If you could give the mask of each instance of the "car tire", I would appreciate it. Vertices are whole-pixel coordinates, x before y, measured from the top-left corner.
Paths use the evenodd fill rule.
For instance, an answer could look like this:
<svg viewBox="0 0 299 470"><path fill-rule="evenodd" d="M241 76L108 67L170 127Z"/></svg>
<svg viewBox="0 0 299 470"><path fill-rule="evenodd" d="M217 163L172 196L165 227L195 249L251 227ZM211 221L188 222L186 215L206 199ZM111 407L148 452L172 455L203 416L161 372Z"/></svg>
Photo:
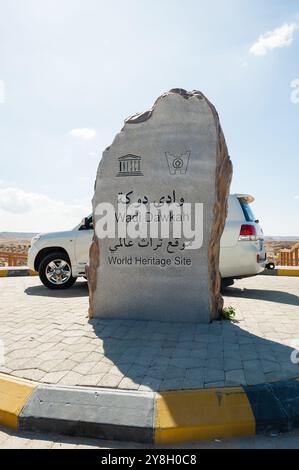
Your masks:
<svg viewBox="0 0 299 470"><path fill-rule="evenodd" d="M222 278L221 281L221 290L223 290L223 289L233 285L234 284L234 280L235 279L227 277L229 278Z"/></svg>
<svg viewBox="0 0 299 470"><path fill-rule="evenodd" d="M266 269L270 269L271 270L275 269L275 264L272 262L270 262L266 264Z"/></svg>
<svg viewBox="0 0 299 470"><path fill-rule="evenodd" d="M44 257L40 263L39 270L39 276L41 281L46 287L50 289L57 290L66 289L72 286L76 281L76 277L72 277L71 264L69 258L66 253L62 252L53 252Z"/></svg>

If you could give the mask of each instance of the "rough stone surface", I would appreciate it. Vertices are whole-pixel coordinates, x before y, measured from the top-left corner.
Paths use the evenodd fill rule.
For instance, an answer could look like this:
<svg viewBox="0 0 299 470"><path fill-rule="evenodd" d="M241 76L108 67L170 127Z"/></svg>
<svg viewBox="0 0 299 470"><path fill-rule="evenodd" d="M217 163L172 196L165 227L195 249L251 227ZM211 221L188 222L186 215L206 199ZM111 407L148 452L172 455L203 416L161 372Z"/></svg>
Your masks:
<svg viewBox="0 0 299 470"><path fill-rule="evenodd" d="M149 211L149 203L157 203L161 201L195 203L203 203L203 241L201 247L194 249L185 249L186 238L180 238L177 247L174 239L164 238L161 243L148 232L145 240L127 237L125 241L117 239L94 237L90 252L90 264L87 269L90 291L90 317L169 321L198 322L207 323L218 316L223 304L220 293L219 252L220 239L224 226L227 210L227 202L232 168L216 110L203 94L197 91L190 92L180 89L174 89L158 98L151 110L129 118L109 148L105 150L98 169L93 200L93 212L95 227L101 217L97 208L100 203L111 203L116 209L118 194L126 195L128 204L141 201ZM152 262L161 262L170 262L164 268Z"/></svg>
<svg viewBox="0 0 299 470"><path fill-rule="evenodd" d="M78 281L71 289L59 293L51 291L41 285L38 278L1 278L0 283L0 338L4 345L4 364L0 365L1 372L45 383L94 386L110 387L112 382L107 382L109 375L116 389L145 390L157 390L174 387L183 389L230 385L244 382L249 385L271 382L299 376L299 364L292 363L290 357L299 336L299 278L262 276L237 281L233 287L226 289L224 296L225 306L231 305L237 310L236 323L226 322L214 322L208 325L151 321L103 320L94 319L87 322L86 313L88 302L87 283Z"/></svg>

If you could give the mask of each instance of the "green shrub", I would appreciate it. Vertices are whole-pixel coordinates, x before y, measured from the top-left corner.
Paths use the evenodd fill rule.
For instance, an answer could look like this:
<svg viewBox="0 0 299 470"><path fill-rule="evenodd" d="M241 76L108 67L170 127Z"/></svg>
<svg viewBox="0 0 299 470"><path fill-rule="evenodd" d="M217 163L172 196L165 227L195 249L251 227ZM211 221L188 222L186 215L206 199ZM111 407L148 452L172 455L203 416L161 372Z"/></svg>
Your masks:
<svg viewBox="0 0 299 470"><path fill-rule="evenodd" d="M222 320L236 321L235 320L235 314L236 316L235 308L231 306L227 306L229 307L224 307L221 313L220 318Z"/></svg>

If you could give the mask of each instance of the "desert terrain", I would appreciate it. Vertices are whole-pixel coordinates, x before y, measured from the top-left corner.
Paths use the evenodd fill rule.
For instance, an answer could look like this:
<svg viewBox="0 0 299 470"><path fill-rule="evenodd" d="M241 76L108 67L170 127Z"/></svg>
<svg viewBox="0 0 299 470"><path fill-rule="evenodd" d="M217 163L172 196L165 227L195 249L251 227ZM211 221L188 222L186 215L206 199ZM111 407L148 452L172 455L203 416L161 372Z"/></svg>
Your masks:
<svg viewBox="0 0 299 470"><path fill-rule="evenodd" d="M265 250L267 254L267 260L270 261L276 261L276 257L282 248L283 249L291 249L295 244L299 242L299 237L286 237L287 239L285 240L281 237L265 237Z"/></svg>
<svg viewBox="0 0 299 470"><path fill-rule="evenodd" d="M24 258L16 259L16 266L23 266L27 264L26 257L27 259L27 254L30 244L31 238L36 234L32 233L20 233L4 232L0 232L0 267L4 267L8 265L8 259L5 255L9 253L22 255L26 256Z"/></svg>

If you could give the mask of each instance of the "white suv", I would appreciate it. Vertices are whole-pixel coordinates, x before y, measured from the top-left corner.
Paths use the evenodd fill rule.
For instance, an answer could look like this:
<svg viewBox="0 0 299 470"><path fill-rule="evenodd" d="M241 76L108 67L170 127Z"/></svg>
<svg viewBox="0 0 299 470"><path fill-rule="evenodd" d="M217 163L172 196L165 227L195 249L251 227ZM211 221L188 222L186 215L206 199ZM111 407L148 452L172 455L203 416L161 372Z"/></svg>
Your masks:
<svg viewBox="0 0 299 470"><path fill-rule="evenodd" d="M36 235L32 240L28 255L28 266L37 271L43 284L52 289L64 289L73 285L77 277L85 276L85 267L89 259L89 249L93 235L93 229L92 216L88 216L71 231L55 232ZM265 268L265 257L263 233L258 220L254 217L250 205L254 200L253 196L240 194L229 195L228 208L228 214L221 240L220 259L220 271L222 278L222 286L232 285L234 279L256 275Z"/></svg>

